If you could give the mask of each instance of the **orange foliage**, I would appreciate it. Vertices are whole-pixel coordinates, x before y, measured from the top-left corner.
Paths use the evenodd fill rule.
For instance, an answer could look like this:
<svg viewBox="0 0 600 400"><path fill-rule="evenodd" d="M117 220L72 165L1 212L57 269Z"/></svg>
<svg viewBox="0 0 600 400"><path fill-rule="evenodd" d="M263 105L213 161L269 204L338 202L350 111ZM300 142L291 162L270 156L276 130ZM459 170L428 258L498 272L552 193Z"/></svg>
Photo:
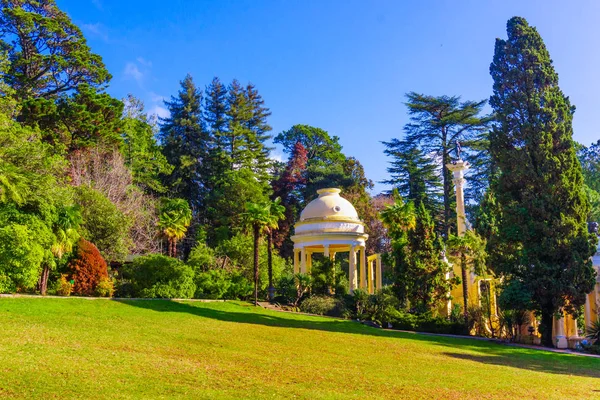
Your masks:
<svg viewBox="0 0 600 400"><path fill-rule="evenodd" d="M76 256L71 261L69 265L72 280L74 280L73 290L73 294L80 295L91 296L95 295L97 285L103 278L108 280L108 268L106 262L95 245L84 239L80 239L78 243Z"/></svg>

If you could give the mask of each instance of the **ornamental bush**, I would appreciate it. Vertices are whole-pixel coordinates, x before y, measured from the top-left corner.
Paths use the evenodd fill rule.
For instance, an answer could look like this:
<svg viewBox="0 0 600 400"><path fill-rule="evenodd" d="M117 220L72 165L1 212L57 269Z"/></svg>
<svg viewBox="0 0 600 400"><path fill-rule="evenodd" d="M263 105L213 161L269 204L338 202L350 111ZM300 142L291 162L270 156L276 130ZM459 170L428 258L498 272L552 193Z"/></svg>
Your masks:
<svg viewBox="0 0 600 400"><path fill-rule="evenodd" d="M338 298L327 296L311 296L303 301L300 305L299 310L306 313L339 317L346 315L347 311L344 302Z"/></svg>
<svg viewBox="0 0 600 400"><path fill-rule="evenodd" d="M240 272L235 270L231 271L220 269L214 269L204 272L196 272L194 280L196 287L195 298L212 299L245 299L249 297L253 294L253 284L244 276Z"/></svg>
<svg viewBox="0 0 600 400"><path fill-rule="evenodd" d="M84 239L79 239L75 256L70 262L68 266L70 273L70 278L74 281L73 286L73 294L87 296L92 296L96 295L96 290L98 285L102 279L108 279L108 269L107 264L97 248L94 244Z"/></svg>
<svg viewBox="0 0 600 400"><path fill-rule="evenodd" d="M73 284L69 281L67 280L67 276L63 274L61 274L60 278L56 281L53 287L53 290L49 291L59 296L70 296L73 290Z"/></svg>
<svg viewBox="0 0 600 400"><path fill-rule="evenodd" d="M113 281L109 278L108 277L104 278L105 277L101 278L96 287L96 295L100 297L112 297L114 292L114 285Z"/></svg>
<svg viewBox="0 0 600 400"><path fill-rule="evenodd" d="M180 260L159 254L153 254L136 258L131 265L123 268L123 277L131 283L131 293L133 297L154 298L192 298L196 290L196 286L194 282L194 271Z"/></svg>

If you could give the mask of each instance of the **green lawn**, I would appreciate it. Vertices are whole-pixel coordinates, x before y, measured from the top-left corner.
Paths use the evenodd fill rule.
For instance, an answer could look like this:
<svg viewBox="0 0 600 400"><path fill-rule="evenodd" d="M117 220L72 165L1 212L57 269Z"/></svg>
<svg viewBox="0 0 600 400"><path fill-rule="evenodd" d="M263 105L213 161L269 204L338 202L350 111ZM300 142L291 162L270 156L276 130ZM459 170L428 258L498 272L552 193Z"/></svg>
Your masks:
<svg viewBox="0 0 600 400"><path fill-rule="evenodd" d="M378 330L352 322L267 311L241 303L212 303L156 301L123 301L75 299L1 298L0 306L0 398L112 399L145 398L257 398L425 398L476 399L510 398L547 399L553 398L576 399L600 398L600 360L504 346L484 341L435 337Z"/></svg>

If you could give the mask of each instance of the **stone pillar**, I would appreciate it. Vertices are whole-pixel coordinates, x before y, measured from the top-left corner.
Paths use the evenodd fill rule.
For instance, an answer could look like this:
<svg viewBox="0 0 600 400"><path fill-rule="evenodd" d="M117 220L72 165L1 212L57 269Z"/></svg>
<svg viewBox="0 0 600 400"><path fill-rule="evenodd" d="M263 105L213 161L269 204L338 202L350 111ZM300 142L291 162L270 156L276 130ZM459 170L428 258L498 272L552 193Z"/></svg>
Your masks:
<svg viewBox="0 0 600 400"><path fill-rule="evenodd" d="M324 245L324 257L330 257L329 245Z"/></svg>
<svg viewBox="0 0 600 400"><path fill-rule="evenodd" d="M357 284L356 257L356 250L355 246L352 246L349 253L349 280L350 292L352 295L353 291L357 288Z"/></svg>
<svg viewBox="0 0 600 400"><path fill-rule="evenodd" d="M565 335L565 320L563 316L559 319L554 318L554 328L555 335L554 342L556 348L563 349L568 348L568 343L567 339Z"/></svg>
<svg viewBox="0 0 600 400"><path fill-rule="evenodd" d="M381 255L377 253L376 264L376 290L378 290L382 289L382 272Z"/></svg>
<svg viewBox="0 0 600 400"><path fill-rule="evenodd" d="M470 166L468 162L461 160L445 165L453 172L453 182L456 188L456 202L457 224L457 232L458 236L462 236L466 231L466 219L464 203L463 186L465 182L464 173Z"/></svg>
<svg viewBox="0 0 600 400"><path fill-rule="evenodd" d="M376 262L376 260L371 260L373 261L368 261L367 265L368 271L368 290L369 294L374 294L374 265Z"/></svg>
<svg viewBox="0 0 600 400"><path fill-rule="evenodd" d="M306 256L307 258L306 263L307 273L309 273L310 274L312 270L312 251L308 250L307 249Z"/></svg>
<svg viewBox="0 0 600 400"><path fill-rule="evenodd" d="M306 274L307 273L306 264L306 251L304 247L302 247L300 253L301 258L300 265L300 271L302 274Z"/></svg>
<svg viewBox="0 0 600 400"><path fill-rule="evenodd" d="M299 264L298 260L299 256L299 250L298 248L294 248L293 258L294 274L298 274L299 272Z"/></svg>
<svg viewBox="0 0 600 400"><path fill-rule="evenodd" d="M590 326L593 321L592 304L591 304L593 297L594 299L593 293L591 293L586 295L585 309L584 313L585 321L585 325L584 329L585 329L587 333L587 327Z"/></svg>
<svg viewBox="0 0 600 400"><path fill-rule="evenodd" d="M360 288L362 289L366 289L367 284L366 267L366 248L363 246L359 248L360 253Z"/></svg>

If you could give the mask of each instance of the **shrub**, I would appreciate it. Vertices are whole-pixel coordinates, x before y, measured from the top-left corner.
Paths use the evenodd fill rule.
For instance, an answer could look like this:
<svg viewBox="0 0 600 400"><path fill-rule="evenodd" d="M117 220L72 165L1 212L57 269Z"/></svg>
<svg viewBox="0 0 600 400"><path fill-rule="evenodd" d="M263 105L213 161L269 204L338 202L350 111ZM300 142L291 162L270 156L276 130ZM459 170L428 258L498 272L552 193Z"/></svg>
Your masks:
<svg viewBox="0 0 600 400"><path fill-rule="evenodd" d="M96 288L102 278L108 279L108 268L106 262L94 244L84 239L78 241L76 254L69 264L70 276L74 282L73 289L73 293L79 295L92 296L96 294Z"/></svg>
<svg viewBox="0 0 600 400"><path fill-rule="evenodd" d="M195 298L216 299L222 299L227 293L232 283L229 274L224 270L208 270L210 271L196 273L195 279L196 289L194 296Z"/></svg>
<svg viewBox="0 0 600 400"><path fill-rule="evenodd" d="M220 258L227 259L223 266L225 269L239 271L249 282L254 282L253 249L253 240L251 236L239 234L230 239L222 241L217 248L216 252ZM259 296L266 296L268 287L268 281L267 248L266 241L260 244L259 253ZM273 252L273 279L275 283L282 274L286 266L286 260L279 256L277 252Z"/></svg>
<svg viewBox="0 0 600 400"><path fill-rule="evenodd" d="M237 271L232 271L229 276L230 281L230 285L224 298L229 299L244 299L249 297L253 294L254 290L253 283L244 276L241 272Z"/></svg>
<svg viewBox="0 0 600 400"><path fill-rule="evenodd" d="M96 295L100 297L112 297L114 292L114 284L112 280L107 277L102 277L98 283L96 287Z"/></svg>
<svg viewBox="0 0 600 400"><path fill-rule="evenodd" d="M83 224L81 226L81 234L97 245L98 248L105 257L111 261L123 260L127 255L132 244L130 239L129 232L131 223L127 217L106 197L101 193L88 186L83 185L75 188L75 197L76 203L82 207Z"/></svg>
<svg viewBox="0 0 600 400"><path fill-rule="evenodd" d="M61 296L70 296L72 292L73 288L73 284L69 281L68 282L67 277L65 274L61 274L60 278L56 281L53 288L56 295Z"/></svg>
<svg viewBox="0 0 600 400"><path fill-rule="evenodd" d="M456 322L454 322L442 317L435 317L428 313L419 315L407 313L395 310L396 311L389 314L391 326L395 329L423 332L449 334L467 335L468 331L464 324Z"/></svg>
<svg viewBox="0 0 600 400"><path fill-rule="evenodd" d="M215 266L215 251L203 243L198 243L191 251L187 260L187 264L194 269L195 272L197 273L210 270Z"/></svg>
<svg viewBox="0 0 600 400"><path fill-rule="evenodd" d="M136 297L155 298L193 298L196 288L194 281L194 273L192 269L181 261L177 259L158 254L154 254L136 258L131 265L123 269L123 276L131 282L132 295Z"/></svg>
<svg viewBox="0 0 600 400"><path fill-rule="evenodd" d="M303 301L300 305L300 311L307 313L314 314L341 317L345 315L346 310L344 302L338 298L327 296L311 296Z"/></svg>

